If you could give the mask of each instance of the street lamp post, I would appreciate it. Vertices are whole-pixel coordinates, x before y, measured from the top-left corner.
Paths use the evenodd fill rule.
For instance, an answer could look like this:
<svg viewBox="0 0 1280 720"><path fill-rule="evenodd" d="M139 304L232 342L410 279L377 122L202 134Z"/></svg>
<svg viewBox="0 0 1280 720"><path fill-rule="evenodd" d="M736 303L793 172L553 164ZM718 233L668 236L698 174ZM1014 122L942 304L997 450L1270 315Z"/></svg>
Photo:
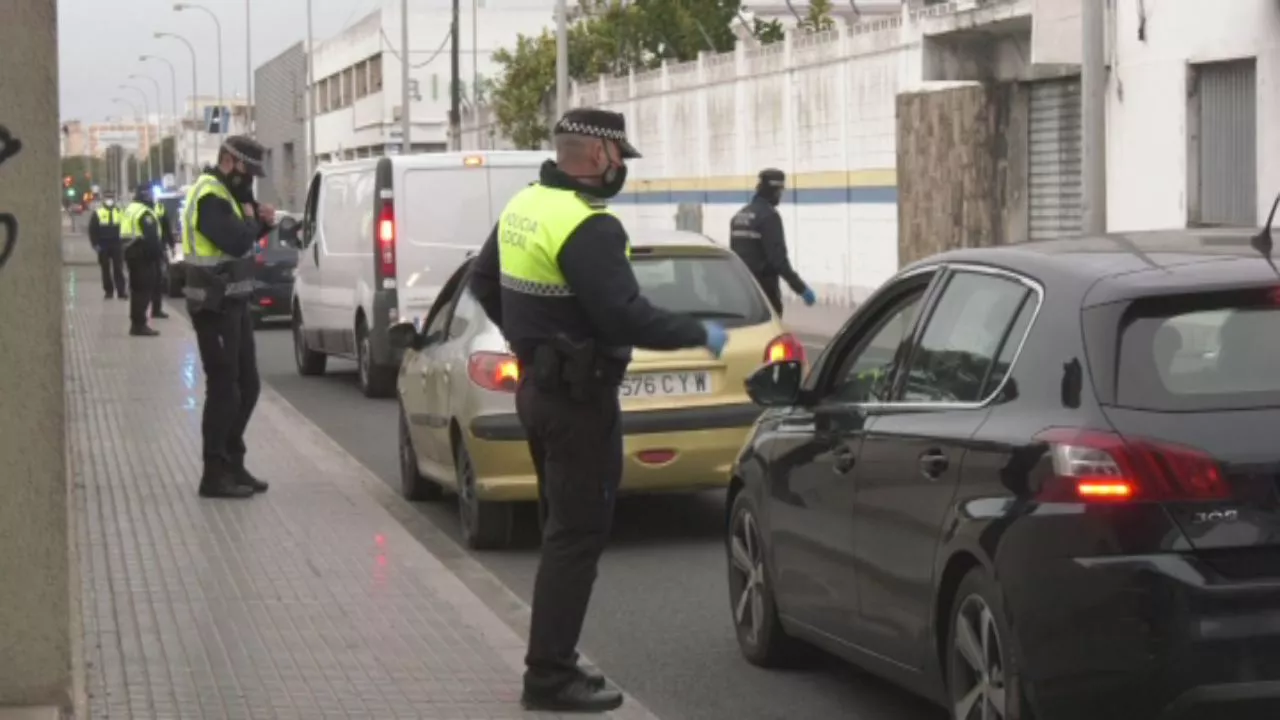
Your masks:
<svg viewBox="0 0 1280 720"><path fill-rule="evenodd" d="M160 88L160 83L151 76L139 74L131 74L127 77L132 80L149 80L152 84L155 90L157 122L159 141L156 156L156 163L158 170L155 179L162 179L164 174L163 139L163 124L161 121L162 109L163 105L162 100L162 92Z"/></svg>
<svg viewBox="0 0 1280 720"><path fill-rule="evenodd" d="M129 108L136 119L139 113L137 106L130 101L117 97L112 99L112 102L122 104ZM135 160L134 167L134 177L135 187L141 185L141 163ZM121 178L121 185L124 184L123 178ZM125 193L119 193L122 197Z"/></svg>
<svg viewBox="0 0 1280 720"><path fill-rule="evenodd" d="M168 66L171 77L171 92L172 130L173 143L171 149L171 160L176 176L178 176L179 166L177 151L177 143L180 130L180 123L178 111L178 98L176 80L176 69L173 63L164 58L150 55L143 55L138 59L142 62L153 60L161 62Z"/></svg>
<svg viewBox="0 0 1280 720"><path fill-rule="evenodd" d="M185 3L175 3L174 10L179 12L190 9L202 11L211 17L215 23L217 47L219 122L219 133L225 141L227 133L228 118L222 115L227 109L224 104L223 85L222 29L217 15L211 10L204 6Z"/></svg>
<svg viewBox="0 0 1280 720"><path fill-rule="evenodd" d="M199 171L198 131L199 121L197 105L198 91L197 86L198 66L197 55L193 45L187 40L178 34L163 32L157 32L153 34L156 39L171 38L182 42L190 52L192 64L192 91L191 101L192 123L190 129L191 161L189 168L188 182L192 182Z"/></svg>
<svg viewBox="0 0 1280 720"><path fill-rule="evenodd" d="M253 84L252 49L252 39L251 30L252 26L251 15L251 0L245 0L245 17L246 79L246 118L249 132L253 133L256 129L254 121L255 114L254 109L255 105L252 88Z"/></svg>
<svg viewBox="0 0 1280 720"><path fill-rule="evenodd" d="M144 124L146 127L146 134L149 139L150 133L150 104L146 93L142 89L132 85L122 84L118 88L122 90L128 89L138 93L143 102L144 118ZM150 166L150 149L148 145L144 159L148 161L148 172L153 173Z"/></svg>

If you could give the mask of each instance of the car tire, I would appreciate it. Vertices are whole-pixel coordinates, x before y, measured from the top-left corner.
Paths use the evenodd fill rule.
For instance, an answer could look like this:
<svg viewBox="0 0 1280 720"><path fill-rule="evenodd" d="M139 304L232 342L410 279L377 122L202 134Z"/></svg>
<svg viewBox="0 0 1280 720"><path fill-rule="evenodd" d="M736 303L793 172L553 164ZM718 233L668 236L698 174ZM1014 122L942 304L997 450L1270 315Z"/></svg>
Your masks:
<svg viewBox="0 0 1280 720"><path fill-rule="evenodd" d="M747 491L740 491L733 499L726 545L728 565L731 614L740 651L749 663L762 667L784 667L796 663L804 653L804 646L786 633L778 615L773 592L772 573L768 567L755 505Z"/></svg>
<svg viewBox="0 0 1280 720"><path fill-rule="evenodd" d="M399 436L398 445L401 487L401 493L404 498L411 501L435 502L444 496L443 488L437 483L423 476L418 468L416 453L413 447L407 417L402 407L399 413Z"/></svg>
<svg viewBox="0 0 1280 720"><path fill-rule="evenodd" d="M327 363L327 355L311 350L306 343L304 331L303 317L299 308L295 307L292 316L292 328L295 362L299 374L303 376L318 376L324 374Z"/></svg>
<svg viewBox="0 0 1280 720"><path fill-rule="evenodd" d="M514 508L512 503L483 501L478 498L475 473L470 454L463 440L458 438L455 449L455 466L461 534L468 548L477 550L500 549L510 545L514 531Z"/></svg>
<svg viewBox="0 0 1280 720"><path fill-rule="evenodd" d="M182 279L183 275L183 271L181 267L170 266L168 276L168 294L170 298L179 298L183 297L183 284Z"/></svg>
<svg viewBox="0 0 1280 720"><path fill-rule="evenodd" d="M984 717L985 703L1000 703L998 716L1006 720L1031 720L1032 715L1022 690L1020 666L1012 641L1013 634L1005 613L999 588L983 568L974 568L960 582L951 611L945 648L949 709L954 720L977 720Z"/></svg>
<svg viewBox="0 0 1280 720"><path fill-rule="evenodd" d="M368 398L383 398L393 396L398 369L376 365L373 360L371 344L371 336L363 319L357 322L356 334L357 346L358 384L362 393Z"/></svg>

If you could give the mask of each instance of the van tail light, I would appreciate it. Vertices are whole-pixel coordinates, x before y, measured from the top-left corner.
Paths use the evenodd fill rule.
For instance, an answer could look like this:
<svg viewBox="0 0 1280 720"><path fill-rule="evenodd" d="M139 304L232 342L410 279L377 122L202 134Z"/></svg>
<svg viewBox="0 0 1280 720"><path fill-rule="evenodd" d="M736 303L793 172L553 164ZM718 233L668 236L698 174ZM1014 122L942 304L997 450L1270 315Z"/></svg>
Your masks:
<svg viewBox="0 0 1280 720"><path fill-rule="evenodd" d="M260 238L255 249L255 262L259 265L264 265L266 261L266 254L268 246L268 238L265 236Z"/></svg>
<svg viewBox="0 0 1280 720"><path fill-rule="evenodd" d="M1037 440L1048 443L1054 475L1039 489L1038 500L1049 502L1121 503L1138 502L1214 501L1230 498L1230 493L1218 463L1209 455L1197 449L1146 439L1125 438L1115 433L1067 428L1052 428L1036 435Z"/></svg>
<svg viewBox="0 0 1280 720"><path fill-rule="evenodd" d="M491 352L476 352L470 356L468 364L468 376L475 385L487 390L499 392L515 392L519 377L519 370L516 358L510 354Z"/></svg>
<svg viewBox="0 0 1280 720"><path fill-rule="evenodd" d="M393 200L386 200L382 202L377 221L376 234L378 267L381 278L396 278L396 230Z"/></svg>
<svg viewBox="0 0 1280 720"><path fill-rule="evenodd" d="M767 363L786 361L796 361L804 363L806 359L806 354L804 346L792 334L786 333L771 340L766 347L763 360Z"/></svg>

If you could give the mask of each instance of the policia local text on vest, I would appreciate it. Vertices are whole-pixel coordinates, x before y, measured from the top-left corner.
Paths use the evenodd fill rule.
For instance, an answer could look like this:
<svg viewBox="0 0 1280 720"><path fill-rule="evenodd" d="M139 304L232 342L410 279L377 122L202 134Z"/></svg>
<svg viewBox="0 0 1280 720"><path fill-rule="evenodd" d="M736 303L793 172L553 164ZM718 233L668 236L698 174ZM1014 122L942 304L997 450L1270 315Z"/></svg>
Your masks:
<svg viewBox="0 0 1280 720"><path fill-rule="evenodd" d="M162 250L159 222L152 208L152 193L149 187L143 186L136 189L133 202L126 208L121 219L120 232L124 246L123 255L129 271L130 301L130 334L134 336L155 336L159 333L147 325L147 312L159 282L159 266Z"/></svg>
<svg viewBox="0 0 1280 720"><path fill-rule="evenodd" d="M261 390L249 304L254 287L254 248L259 238L271 230L275 209L255 204L252 189L253 178L262 176L263 147L246 136L231 136L220 147L217 166L206 169L188 191L181 227L186 273L184 290L206 377L206 399L202 424L204 466L198 494L212 498L247 498L267 490L269 486L246 470L244 435Z"/></svg>
<svg viewBox="0 0 1280 720"><path fill-rule="evenodd" d="M121 299L127 299L128 295L126 288L121 240L120 225L123 213L116 205L114 195L105 194L102 206L91 216L88 228L88 234L91 246L97 255L106 299L111 299L117 296Z"/></svg>
<svg viewBox="0 0 1280 720"><path fill-rule="evenodd" d="M614 112L587 109L570 111L556 124L557 161L544 164L539 181L513 197L474 261L470 287L490 319L499 326L522 366L516 400L537 474L544 533L534 595L522 703L529 709L555 711L607 711L620 706L623 697L600 677L578 668L576 649L600 558L611 528L615 494L622 476L622 438L618 388L634 347L666 350L706 346L718 356L726 340L724 328L653 307L642 297L629 262L630 247L626 231L606 203L625 183L625 160L640 156L626 139L624 117Z"/></svg>

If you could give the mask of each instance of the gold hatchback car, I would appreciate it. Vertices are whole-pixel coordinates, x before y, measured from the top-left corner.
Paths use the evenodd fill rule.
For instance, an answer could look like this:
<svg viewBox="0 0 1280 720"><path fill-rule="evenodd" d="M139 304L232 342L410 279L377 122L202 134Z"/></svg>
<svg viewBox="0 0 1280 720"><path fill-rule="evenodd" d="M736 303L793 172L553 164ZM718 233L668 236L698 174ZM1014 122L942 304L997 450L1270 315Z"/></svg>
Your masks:
<svg viewBox="0 0 1280 720"><path fill-rule="evenodd" d="M747 375L766 362L804 357L804 346L786 331L748 270L732 252L698 233L674 231L643 231L633 238L632 263L643 294L659 307L724 324L730 337L720 360L703 349L664 352L636 350L621 389L625 457L621 493L674 493L726 487L732 464L760 410L749 399L743 386ZM471 548L497 548L510 543L514 503L537 501L536 477L513 398L520 371L504 340L464 284L470 260L442 288L423 323L407 320L391 328L391 341L406 350L398 378L400 463L403 495L411 500L435 500L447 493L457 493L463 536Z"/></svg>

